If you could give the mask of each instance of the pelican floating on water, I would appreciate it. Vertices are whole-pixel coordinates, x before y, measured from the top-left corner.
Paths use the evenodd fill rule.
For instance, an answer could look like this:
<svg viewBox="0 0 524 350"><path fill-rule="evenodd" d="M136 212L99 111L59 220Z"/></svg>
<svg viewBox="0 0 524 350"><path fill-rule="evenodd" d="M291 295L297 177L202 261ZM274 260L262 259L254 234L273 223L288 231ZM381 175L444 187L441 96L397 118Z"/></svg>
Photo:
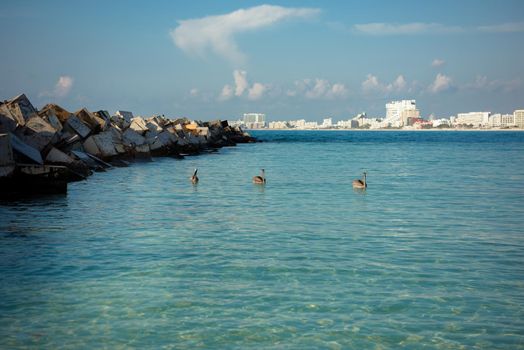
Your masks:
<svg viewBox="0 0 524 350"><path fill-rule="evenodd" d="M259 176L254 176L253 179L253 183L258 184L265 184L266 182L265 174L265 170L263 169L261 169L261 175Z"/></svg>
<svg viewBox="0 0 524 350"><path fill-rule="evenodd" d="M190 178L191 182L193 183L191 184L197 184L199 180L199 178L197 176L198 169L195 169L193 174Z"/></svg>
<svg viewBox="0 0 524 350"><path fill-rule="evenodd" d="M365 172L363 172L363 180L357 179L352 181L353 188L361 189L365 189L367 188L367 184L366 177L367 173Z"/></svg>

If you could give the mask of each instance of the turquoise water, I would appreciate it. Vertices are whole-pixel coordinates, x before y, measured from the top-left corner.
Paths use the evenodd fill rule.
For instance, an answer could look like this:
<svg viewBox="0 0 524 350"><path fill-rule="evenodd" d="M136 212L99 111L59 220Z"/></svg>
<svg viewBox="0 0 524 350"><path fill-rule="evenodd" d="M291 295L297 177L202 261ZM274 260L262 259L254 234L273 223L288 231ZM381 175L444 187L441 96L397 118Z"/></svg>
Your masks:
<svg viewBox="0 0 524 350"><path fill-rule="evenodd" d="M267 142L222 149L217 153L179 160L162 159L96 174L84 182L70 184L68 195L0 202L0 349L121 349L524 349L524 132L259 132L254 134ZM366 192L352 190L351 181L367 170L369 186ZM266 187L253 185L250 178L265 167L268 180ZM197 166L201 183L191 186L189 177Z"/></svg>

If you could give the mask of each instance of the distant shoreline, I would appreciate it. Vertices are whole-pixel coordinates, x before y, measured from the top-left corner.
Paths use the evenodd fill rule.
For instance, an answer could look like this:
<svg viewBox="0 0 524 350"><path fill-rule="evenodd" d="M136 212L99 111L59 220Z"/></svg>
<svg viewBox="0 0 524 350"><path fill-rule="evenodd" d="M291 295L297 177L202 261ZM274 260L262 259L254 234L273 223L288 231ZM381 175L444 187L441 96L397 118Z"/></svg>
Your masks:
<svg viewBox="0 0 524 350"><path fill-rule="evenodd" d="M465 132L520 132L524 131L524 129L455 129L451 128L445 129L435 129L437 128L429 129L273 129L266 128L262 129L243 129L250 132L257 131L268 131L272 132L277 131L287 131L291 132L298 131L305 131L309 132L318 131L324 131L328 132L339 131L344 131L351 132L349 131L366 132L399 132L397 131L404 132Z"/></svg>

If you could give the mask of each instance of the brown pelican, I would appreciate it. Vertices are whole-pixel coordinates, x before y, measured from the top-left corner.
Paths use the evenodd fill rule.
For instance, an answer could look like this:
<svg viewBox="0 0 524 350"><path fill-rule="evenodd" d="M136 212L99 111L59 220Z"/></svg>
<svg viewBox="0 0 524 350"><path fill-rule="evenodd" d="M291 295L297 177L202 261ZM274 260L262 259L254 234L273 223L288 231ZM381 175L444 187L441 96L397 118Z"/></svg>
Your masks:
<svg viewBox="0 0 524 350"><path fill-rule="evenodd" d="M352 181L353 188L364 189L368 188L367 187L367 183L366 178L367 173L365 171L363 174L363 180L357 179Z"/></svg>
<svg viewBox="0 0 524 350"><path fill-rule="evenodd" d="M197 184L199 180L198 176L197 178L197 173L198 169L195 169L193 174L190 178L190 179L192 183L193 184Z"/></svg>
<svg viewBox="0 0 524 350"><path fill-rule="evenodd" d="M265 170L263 169L261 169L261 175L259 176L254 176L253 179L253 183L258 184L265 184L266 182L265 174Z"/></svg>

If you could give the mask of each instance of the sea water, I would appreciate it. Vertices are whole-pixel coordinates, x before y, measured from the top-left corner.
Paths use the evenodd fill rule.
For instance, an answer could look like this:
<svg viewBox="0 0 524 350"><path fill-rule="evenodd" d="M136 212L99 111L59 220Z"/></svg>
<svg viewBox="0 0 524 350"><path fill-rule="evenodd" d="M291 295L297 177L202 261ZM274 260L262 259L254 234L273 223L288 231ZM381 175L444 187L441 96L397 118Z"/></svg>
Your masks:
<svg viewBox="0 0 524 350"><path fill-rule="evenodd" d="M252 133L266 142L223 148L219 152L179 160L164 158L98 173L83 182L71 183L67 196L49 196L0 202L0 349L119 349L524 349L524 132L262 132ZM368 187L366 191L353 190L352 181L367 171ZM262 168L266 169L267 185L254 185L250 180ZM188 181L195 167L201 180L196 187Z"/></svg>

